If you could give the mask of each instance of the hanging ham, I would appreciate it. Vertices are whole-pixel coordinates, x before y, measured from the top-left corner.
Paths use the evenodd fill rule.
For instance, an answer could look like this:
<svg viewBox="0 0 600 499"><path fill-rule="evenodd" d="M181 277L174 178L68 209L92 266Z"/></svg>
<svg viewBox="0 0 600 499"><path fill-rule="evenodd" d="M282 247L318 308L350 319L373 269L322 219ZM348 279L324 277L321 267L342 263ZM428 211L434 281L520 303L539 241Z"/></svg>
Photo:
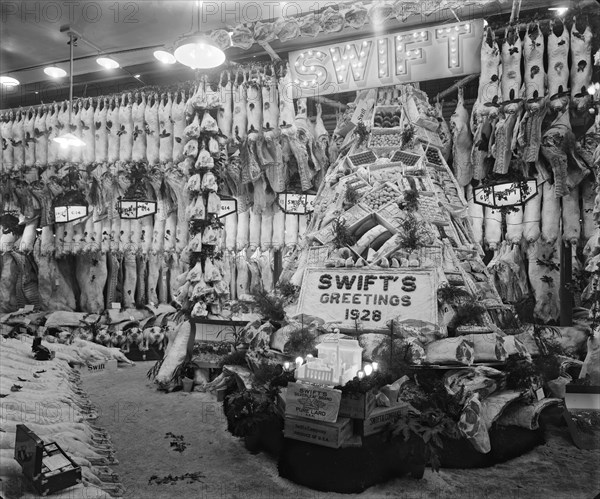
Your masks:
<svg viewBox="0 0 600 499"><path fill-rule="evenodd" d="M95 129L94 120L94 110L92 98L88 98L82 107L82 110L80 115L81 127L81 137L85 144L82 148L82 160L85 165L92 164L95 160L95 137L94 133Z"/></svg>
<svg viewBox="0 0 600 499"><path fill-rule="evenodd" d="M183 148L187 139L184 134L184 130L186 125L185 118L185 103L186 99L185 92L181 91L172 106L171 114L173 122L173 145L172 158L174 163L176 164L183 160Z"/></svg>
<svg viewBox="0 0 600 499"><path fill-rule="evenodd" d="M568 58L570 42L569 33L562 21L559 18L550 23L550 30L547 41L548 46L547 53L548 93L550 97L550 108L555 111L563 111L568 106L568 93L569 77Z"/></svg>
<svg viewBox="0 0 600 499"><path fill-rule="evenodd" d="M119 119L119 113L118 100L113 96L111 99L107 114L106 128L108 140L108 163L114 163L119 160L120 139L119 132L120 128Z"/></svg>
<svg viewBox="0 0 600 499"><path fill-rule="evenodd" d="M574 19L570 35L571 52L570 84L572 105L578 113L586 112L590 106L591 102L591 97L587 90L592 81L592 56L591 47L593 34L585 16Z"/></svg>
<svg viewBox="0 0 600 499"><path fill-rule="evenodd" d="M31 108L26 112L24 114L24 120L23 125L24 137L23 141L24 147L24 163L25 167L33 167L35 163L35 135L34 131L35 125L35 111Z"/></svg>

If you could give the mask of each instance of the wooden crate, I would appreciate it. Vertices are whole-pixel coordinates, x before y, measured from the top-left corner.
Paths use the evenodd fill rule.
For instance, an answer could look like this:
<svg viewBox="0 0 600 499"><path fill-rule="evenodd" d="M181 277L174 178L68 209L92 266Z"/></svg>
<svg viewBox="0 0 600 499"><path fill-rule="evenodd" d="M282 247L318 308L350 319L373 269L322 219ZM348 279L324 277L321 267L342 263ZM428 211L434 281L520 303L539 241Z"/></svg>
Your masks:
<svg viewBox="0 0 600 499"><path fill-rule="evenodd" d="M340 418L334 423L328 423L296 418L286 417L284 425L284 437L332 448L339 448L344 442L352 437L353 433L353 429L352 420L348 418Z"/></svg>
<svg viewBox="0 0 600 499"><path fill-rule="evenodd" d="M355 431L358 435L365 436L369 436L384 431L389 425L408 412L408 407L404 404L388 407L376 407L371 413L368 418L361 420L359 419L355 420Z"/></svg>
<svg viewBox="0 0 600 499"><path fill-rule="evenodd" d="M366 419L372 412L375 408L375 395L372 390L364 394L360 393L354 394L343 394L340 405L339 416L343 417L347 417L355 419Z"/></svg>
<svg viewBox="0 0 600 499"><path fill-rule="evenodd" d="M341 397L341 391L306 383L288 383L285 399L285 411L286 417L301 418L305 418L333 423L337 420Z"/></svg>

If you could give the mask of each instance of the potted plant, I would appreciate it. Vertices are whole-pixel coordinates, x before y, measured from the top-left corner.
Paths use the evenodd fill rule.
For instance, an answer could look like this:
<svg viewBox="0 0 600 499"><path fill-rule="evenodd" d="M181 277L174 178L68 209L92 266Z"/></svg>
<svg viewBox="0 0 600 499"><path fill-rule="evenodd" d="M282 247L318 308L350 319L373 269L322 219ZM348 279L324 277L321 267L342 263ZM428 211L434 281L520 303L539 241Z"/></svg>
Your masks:
<svg viewBox="0 0 600 499"><path fill-rule="evenodd" d="M190 356L186 356L184 360L177 368L174 373L174 378L177 383L183 387L183 391L187 392L191 392L194 385L195 371L200 368L198 364L192 360Z"/></svg>

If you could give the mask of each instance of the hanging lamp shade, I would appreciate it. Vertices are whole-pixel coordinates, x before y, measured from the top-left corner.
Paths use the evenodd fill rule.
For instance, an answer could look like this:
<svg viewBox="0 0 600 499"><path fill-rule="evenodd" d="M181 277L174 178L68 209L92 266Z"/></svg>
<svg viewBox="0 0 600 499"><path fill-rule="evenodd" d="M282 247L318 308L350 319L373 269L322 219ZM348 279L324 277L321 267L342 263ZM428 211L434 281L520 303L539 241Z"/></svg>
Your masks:
<svg viewBox="0 0 600 499"><path fill-rule="evenodd" d="M177 42L174 54L177 61L193 69L209 69L217 67L225 62L226 58L225 53L209 38L201 34L194 34L196 35L187 36L181 39Z"/></svg>
<svg viewBox="0 0 600 499"><path fill-rule="evenodd" d="M6 76L2 75L4 76L0 76L0 85L6 86L7 87L11 87L19 85L20 83L18 79L8 76Z"/></svg>

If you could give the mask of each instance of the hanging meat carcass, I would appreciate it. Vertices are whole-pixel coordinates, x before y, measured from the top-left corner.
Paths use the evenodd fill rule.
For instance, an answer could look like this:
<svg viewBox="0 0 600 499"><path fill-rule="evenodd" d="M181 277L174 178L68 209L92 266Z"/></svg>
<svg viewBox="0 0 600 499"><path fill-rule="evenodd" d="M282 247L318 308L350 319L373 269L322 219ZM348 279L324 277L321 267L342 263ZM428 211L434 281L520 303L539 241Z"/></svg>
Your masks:
<svg viewBox="0 0 600 499"><path fill-rule="evenodd" d="M534 315L537 320L543 323L557 320L560 312L559 287L560 272L558 253L556 243L550 243L538 238L538 241L528 247L528 273L536 304L534 311Z"/></svg>
<svg viewBox="0 0 600 499"><path fill-rule="evenodd" d="M217 122L221 133L230 141L232 138L233 110L233 86L231 74L228 70L227 75L227 82L223 86L223 81L225 72L222 72L220 78L219 87L221 94L220 103L221 101L220 107L217 113Z"/></svg>
<svg viewBox="0 0 600 499"><path fill-rule="evenodd" d="M13 169L21 169L24 165L24 144L25 140L24 123L24 112L20 109L19 109L12 123L12 138L11 140L13 148Z"/></svg>
<svg viewBox="0 0 600 499"><path fill-rule="evenodd" d="M247 110L247 95L246 74L244 73L242 82L239 81L239 74L236 73L236 77L234 81L233 90L234 95L233 104L233 113L232 134L234 141L238 144L243 143L246 139L248 123Z"/></svg>
<svg viewBox="0 0 600 499"><path fill-rule="evenodd" d="M453 159L454 173L460 186L466 186L473 179L473 165L471 161L471 151L473 146L473 142L469 125L469 115L467 110L464 105L463 89L459 87L458 96L458 101L456 109L450 120L450 126L453 136Z"/></svg>
<svg viewBox="0 0 600 499"><path fill-rule="evenodd" d="M520 134L518 140L522 150L522 158L527 163L535 163L538 157L542 138L542 124L546 111L546 73L544 69L544 59L545 43L543 34L540 29L539 23L535 22L528 25L523 44L524 62L525 108L525 115L520 126Z"/></svg>
<svg viewBox="0 0 600 499"><path fill-rule="evenodd" d="M277 80L274 69L275 68L271 68L271 76L265 76L262 87L263 119L262 125L264 136L264 144L267 151L273 162L265 166L265 174L273 191L278 193L284 191L287 177L287 171L283 160L282 149L280 140L279 115L279 95L277 87Z"/></svg>
<svg viewBox="0 0 600 499"><path fill-rule="evenodd" d="M83 103L81 99L78 99L73 105L71 116L71 121L68 130L69 132L81 140L82 134L82 128L81 113L83 109ZM67 155L68 160L74 163L79 163L82 161L83 153L83 147L67 147L68 152Z"/></svg>
<svg viewBox="0 0 600 499"><path fill-rule="evenodd" d="M155 165L159 164L160 157L159 154L160 141L159 118L158 114L159 102L158 94L154 93L153 95L146 104L145 113L146 150L146 157L149 165Z"/></svg>
<svg viewBox="0 0 600 499"><path fill-rule="evenodd" d="M2 137L2 159L3 169L9 172L13 169L14 163L13 153L14 149L13 144L13 112L11 111L7 114L3 115L0 125L0 133Z"/></svg>
<svg viewBox="0 0 600 499"><path fill-rule="evenodd" d="M120 138L119 132L120 128L119 119L119 108L117 99L114 95L110 100L110 104L107 115L107 122L106 126L108 137L108 162L112 164L119 160Z"/></svg>
<svg viewBox="0 0 600 499"><path fill-rule="evenodd" d="M547 63L548 85L548 92L550 100L550 108L554 111L564 111L567 107L569 99L568 94L569 77L568 58L570 43L569 33L561 19L555 19L550 24L550 31L548 35Z"/></svg>
<svg viewBox="0 0 600 499"><path fill-rule="evenodd" d="M174 164L177 164L183 160L183 149L187 139L184 134L184 130L186 125L185 116L185 110L186 96L184 90L176 94L177 96L172 106L171 115L173 122L173 147L172 156Z"/></svg>
<svg viewBox="0 0 600 499"><path fill-rule="evenodd" d="M173 142L174 122L172 118L173 101L171 92L164 94L161 97L158 113L159 117L159 140L159 159L160 163L166 163L172 161L173 155Z"/></svg>
<svg viewBox="0 0 600 499"><path fill-rule="evenodd" d="M145 120L146 98L144 91L141 93L141 97L137 92L134 95L134 99L132 108L133 130L132 160L135 162L144 161L146 158L146 137Z"/></svg>
<svg viewBox="0 0 600 499"><path fill-rule="evenodd" d="M24 137L23 141L24 147L24 167L33 167L35 163L35 135L34 131L35 115L33 108L30 108L28 111L24 112L24 120L23 125Z"/></svg>
<svg viewBox="0 0 600 499"><path fill-rule="evenodd" d="M93 99L89 97L82 105L82 109L80 114L81 134L81 138L85 144L82 148L82 162L86 165L92 164L95 160L95 139L94 132L95 128L94 121L94 112Z"/></svg>
<svg viewBox="0 0 600 499"><path fill-rule="evenodd" d="M571 93L571 102L573 107L579 113L587 112L591 102L591 96L587 90L592 81L592 56L591 47L593 34L585 16L574 19L570 34L571 54L570 83Z"/></svg>
<svg viewBox="0 0 600 499"><path fill-rule="evenodd" d="M54 165L58 159L58 150L59 146L54 139L59 136L58 120L59 108L58 104L54 101L46 116L46 128L48 135L47 158L47 165Z"/></svg>
<svg viewBox="0 0 600 499"><path fill-rule="evenodd" d="M132 93L122 95L119 111L119 131L117 132L120 136L119 149L119 161L128 162L132 160L133 142L133 131L134 129L132 112L133 100Z"/></svg>
<svg viewBox="0 0 600 499"><path fill-rule="evenodd" d="M35 166L46 166L48 163L48 143L47 122L47 118L49 110L47 106L40 106L36 112L34 126L34 148Z"/></svg>
<svg viewBox="0 0 600 499"><path fill-rule="evenodd" d="M108 158L108 138L107 123L108 115L109 99L105 97L97 100L94 115L94 136L95 146L94 150L95 160L98 163L106 162Z"/></svg>
<svg viewBox="0 0 600 499"><path fill-rule="evenodd" d="M495 142L494 155L496 160L494 166L494 173L504 174L508 172L513 149L513 142L517 137L520 115L522 109L520 96L522 79L521 69L522 49L523 43L516 28L512 26L505 30L505 39L502 45L501 53L502 69L501 85L502 101L502 113L495 129Z"/></svg>

